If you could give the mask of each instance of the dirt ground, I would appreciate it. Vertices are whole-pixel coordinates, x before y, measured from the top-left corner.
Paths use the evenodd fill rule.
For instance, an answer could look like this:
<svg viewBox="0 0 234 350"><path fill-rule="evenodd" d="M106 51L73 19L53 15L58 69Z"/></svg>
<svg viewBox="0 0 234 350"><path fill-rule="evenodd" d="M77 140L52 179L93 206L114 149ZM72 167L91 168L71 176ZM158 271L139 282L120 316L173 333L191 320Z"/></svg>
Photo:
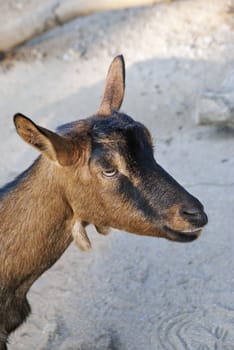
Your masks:
<svg viewBox="0 0 234 350"><path fill-rule="evenodd" d="M121 52L125 57L127 68L126 94L122 110L148 126L154 137L156 158L174 177L203 202L209 217L209 223L200 239L190 244L173 243L165 240L141 237L122 232L114 231L107 237L98 236L90 227L90 233L93 249L88 253L82 253L72 244L59 261L34 284L29 294L32 313L25 324L11 336L9 350L230 350L234 349L234 131L230 129L196 126L195 116L199 107L199 99L203 91L220 89L228 79L234 83L234 2L226 0L188 0L164 4L158 4L151 7L101 13L74 20L31 41L0 62L0 135L1 141L0 184L4 184L26 168L38 154L19 139L13 127L12 116L17 112L22 112L43 126L55 129L59 124L88 116L96 111L99 104L105 75L112 58Z"/></svg>

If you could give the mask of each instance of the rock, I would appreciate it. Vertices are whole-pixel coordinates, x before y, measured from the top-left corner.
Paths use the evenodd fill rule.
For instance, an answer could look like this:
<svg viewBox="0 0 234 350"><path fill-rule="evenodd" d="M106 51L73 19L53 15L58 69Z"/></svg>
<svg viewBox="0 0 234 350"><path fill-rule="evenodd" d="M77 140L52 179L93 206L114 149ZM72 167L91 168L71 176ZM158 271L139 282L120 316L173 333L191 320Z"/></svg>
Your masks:
<svg viewBox="0 0 234 350"><path fill-rule="evenodd" d="M6 51L22 43L36 35L41 33L46 30L55 26L57 22L56 17L54 14L54 9L58 0L52 0L48 1L44 0L40 1L41 0L17 1L11 0L6 2L0 0L0 20L1 24L0 31L0 51Z"/></svg>
<svg viewBox="0 0 234 350"><path fill-rule="evenodd" d="M207 91L203 93L198 103L196 114L196 120L197 124L204 125L209 125L224 126L234 128L234 70L231 75L230 73L222 85L222 90L218 91Z"/></svg>
<svg viewBox="0 0 234 350"><path fill-rule="evenodd" d="M7 51L44 32L58 25L60 25L78 16L86 15L95 12L114 9L118 9L137 6L144 6L159 2L159 0L125 0L108 2L104 0L100 0L97 2L94 0L89 0L85 1L81 0L69 0L65 1L53 0L30 0L26 1L22 0L17 1L13 0L6 1L0 0L0 51ZM162 0L167 2L171 0Z"/></svg>
<svg viewBox="0 0 234 350"><path fill-rule="evenodd" d="M204 93L200 100L198 112L197 117L197 123L201 125L212 125L221 126L234 127L234 89L233 92L227 93L218 93L208 92Z"/></svg>

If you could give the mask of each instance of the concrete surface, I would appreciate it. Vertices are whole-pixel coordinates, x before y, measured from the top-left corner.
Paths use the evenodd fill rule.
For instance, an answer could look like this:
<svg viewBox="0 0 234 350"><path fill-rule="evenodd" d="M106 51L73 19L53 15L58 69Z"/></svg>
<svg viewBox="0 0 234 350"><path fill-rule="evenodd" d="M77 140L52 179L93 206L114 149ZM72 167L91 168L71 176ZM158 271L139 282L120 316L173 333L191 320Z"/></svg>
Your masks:
<svg viewBox="0 0 234 350"><path fill-rule="evenodd" d="M200 127L194 125L194 113L201 91L216 89L233 68L234 54L233 8L230 1L209 0L204 7L204 0L189 0L166 5L156 5L151 7L99 14L73 21L31 42L0 64L0 105L1 109L0 128L1 145L0 174L1 185L27 167L37 154L20 140L13 128L12 115L16 112L22 112L44 126L54 128L61 123L86 116L95 111L99 103L105 74L112 57L121 51L125 56L127 67L127 83L125 101L122 109L147 125L151 130L155 140L156 159L179 181L189 190L203 201L209 217L209 224L198 241L188 244L171 243L165 240L146 238L115 231L106 237L98 236L90 227L90 237L94 248L88 253L82 253L73 244L50 271L46 272L32 287L29 297L33 312L30 318L10 339L9 350L230 350L234 349L234 136L232 129L221 129L210 126Z"/></svg>

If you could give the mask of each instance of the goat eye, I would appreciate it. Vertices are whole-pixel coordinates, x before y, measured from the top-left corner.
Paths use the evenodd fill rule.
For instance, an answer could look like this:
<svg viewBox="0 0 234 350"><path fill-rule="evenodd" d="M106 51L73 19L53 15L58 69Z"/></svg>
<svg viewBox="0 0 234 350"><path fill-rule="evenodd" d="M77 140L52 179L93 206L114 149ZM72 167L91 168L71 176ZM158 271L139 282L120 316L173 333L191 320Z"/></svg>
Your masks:
<svg viewBox="0 0 234 350"><path fill-rule="evenodd" d="M102 174L106 177L110 177L108 178L113 177L118 173L118 170L116 169L109 169L107 170L103 170Z"/></svg>

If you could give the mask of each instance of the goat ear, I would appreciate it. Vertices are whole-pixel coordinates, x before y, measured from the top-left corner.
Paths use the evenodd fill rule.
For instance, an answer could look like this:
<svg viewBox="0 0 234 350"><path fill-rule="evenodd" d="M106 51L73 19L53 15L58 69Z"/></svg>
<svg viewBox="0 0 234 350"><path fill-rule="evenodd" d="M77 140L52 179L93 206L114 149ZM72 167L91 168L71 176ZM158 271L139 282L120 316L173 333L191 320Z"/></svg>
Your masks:
<svg viewBox="0 0 234 350"><path fill-rule="evenodd" d="M115 57L110 66L108 71L106 80L105 85L104 93L101 104L97 113L97 114L105 116L111 115L112 111L118 111L120 108L124 97L125 83L125 65L123 56L121 55Z"/></svg>
<svg viewBox="0 0 234 350"><path fill-rule="evenodd" d="M37 125L31 120L25 116L21 114L16 114L14 117L14 123L17 131L24 141L28 143L44 154L50 159L54 161L58 161L60 165L64 166L73 164L75 160L75 153L74 146L71 140L65 137L59 135L49 130L44 128Z"/></svg>

